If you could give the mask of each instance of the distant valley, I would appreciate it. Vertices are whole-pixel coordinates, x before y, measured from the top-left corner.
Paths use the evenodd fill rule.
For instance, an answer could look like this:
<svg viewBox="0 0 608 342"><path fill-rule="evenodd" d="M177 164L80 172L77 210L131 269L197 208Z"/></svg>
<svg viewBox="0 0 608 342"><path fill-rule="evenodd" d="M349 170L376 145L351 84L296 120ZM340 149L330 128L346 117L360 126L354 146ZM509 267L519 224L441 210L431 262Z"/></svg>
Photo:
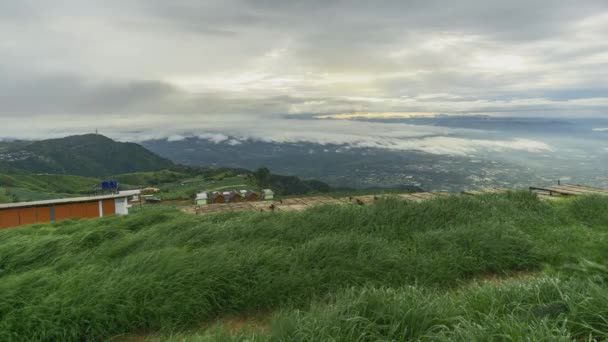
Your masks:
<svg viewBox="0 0 608 342"><path fill-rule="evenodd" d="M458 155L399 149L363 147L346 144L326 144L311 142L284 142L270 137L266 139L238 136L215 137L188 135L181 139L158 139L141 142L143 146L162 156L187 165L205 165L254 168L265 166L276 172L323 180L333 186L380 187L416 186L435 191L459 191L465 189L497 186L515 188L523 188L533 183L548 184L559 180L599 186L608 186L608 175L603 166L608 164L608 134L596 128L608 126L608 121L601 119L562 120L557 119L474 116L443 116L407 119L357 119L356 121L393 123L404 123L420 127L438 126L462 129L452 135L462 141L489 142L497 141L508 146L509 142L519 139L531 139L545 143L548 149L541 151L512 150L498 146L487 150L482 149ZM300 117L306 120L319 120L312 117Z"/></svg>
<svg viewBox="0 0 608 342"><path fill-rule="evenodd" d="M377 187L397 188L407 186L416 186L428 190L459 191L463 189L496 186L523 187L529 184L531 178L538 180L530 171L502 161L492 161L466 157L437 155L412 151L392 151L380 149L372 149L352 148L346 145L324 145L309 143L272 143L256 141L246 141L240 144L234 144L229 141L216 143L205 139L190 138L180 141L169 142L165 140L146 141L142 145L162 156L171 157L175 162L191 165L206 165L251 168L265 166L278 173L318 179L337 187L356 187L360 188Z"/></svg>

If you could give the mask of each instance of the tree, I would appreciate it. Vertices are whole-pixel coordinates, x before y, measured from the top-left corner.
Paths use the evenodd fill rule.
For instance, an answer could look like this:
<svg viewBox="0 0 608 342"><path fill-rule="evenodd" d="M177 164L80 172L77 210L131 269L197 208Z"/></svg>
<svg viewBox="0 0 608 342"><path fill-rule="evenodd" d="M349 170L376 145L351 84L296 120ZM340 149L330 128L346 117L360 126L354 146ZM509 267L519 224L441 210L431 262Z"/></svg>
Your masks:
<svg viewBox="0 0 608 342"><path fill-rule="evenodd" d="M260 168L258 168L253 174L254 179L258 186L263 187L268 187L270 184L270 176L271 174L269 169L264 167Z"/></svg>

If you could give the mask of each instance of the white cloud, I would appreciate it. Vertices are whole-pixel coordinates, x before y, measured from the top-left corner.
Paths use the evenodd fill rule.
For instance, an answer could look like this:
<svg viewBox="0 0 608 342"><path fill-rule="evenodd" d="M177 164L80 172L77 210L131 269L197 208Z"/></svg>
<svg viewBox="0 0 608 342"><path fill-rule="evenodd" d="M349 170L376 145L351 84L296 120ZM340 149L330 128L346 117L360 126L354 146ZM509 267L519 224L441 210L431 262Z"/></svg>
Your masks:
<svg viewBox="0 0 608 342"><path fill-rule="evenodd" d="M537 153L550 151L551 147L544 142L527 139L495 140L479 138L466 138L461 136L482 136L483 132L472 130L443 128L431 126L424 126L401 124L375 123L344 120L306 120L283 119L266 122L243 121L239 128L223 129L221 123L207 123L205 128L213 132L193 133L189 135L209 140L215 143L227 143L233 146L251 140L278 143L312 143L324 145L345 145L356 148L374 148L401 151L418 151L427 153L464 156L487 152L519 151ZM225 133L213 133L215 129Z"/></svg>
<svg viewBox="0 0 608 342"><path fill-rule="evenodd" d="M173 134L175 135L169 135L171 136L167 137L167 141L172 142L185 140L186 138L185 136L177 134Z"/></svg>
<svg viewBox="0 0 608 342"><path fill-rule="evenodd" d="M332 133L350 143L374 144L375 130L354 128L352 123L316 123L300 132L280 117L287 114L383 113L423 112L455 114L476 113L558 116L605 116L608 111L608 87L602 85L608 77L608 3L604 1L496 1L466 0L453 7L442 1L383 1L381 5L370 1L220 1L107 0L102 3L74 0L48 2L0 1L0 136L45 137L93 131L96 127L111 135L141 139L156 137L178 138L181 131L215 132L214 141L225 142L232 131L246 136L248 128L266 125L280 131L271 135L277 139L313 139L321 142L331 140ZM408 147L408 139L416 139L416 148L440 151L447 149L443 140L410 136L380 144ZM456 142L452 152L479 148L482 142ZM325 125L337 132L314 133ZM389 135L404 127L398 126Z"/></svg>

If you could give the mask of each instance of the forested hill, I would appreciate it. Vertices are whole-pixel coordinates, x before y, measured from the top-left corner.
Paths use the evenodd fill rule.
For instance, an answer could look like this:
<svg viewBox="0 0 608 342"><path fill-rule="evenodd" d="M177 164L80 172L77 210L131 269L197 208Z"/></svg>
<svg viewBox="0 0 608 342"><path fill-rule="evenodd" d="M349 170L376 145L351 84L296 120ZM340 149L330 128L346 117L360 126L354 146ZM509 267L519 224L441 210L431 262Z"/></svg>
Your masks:
<svg viewBox="0 0 608 342"><path fill-rule="evenodd" d="M154 171L169 168L175 165L169 160L161 157L137 144L117 142L102 135L94 134L87 134L30 142L19 141L15 142L3 142L0 147L0 169L17 169L34 173L53 173L83 176L102 176L140 171Z"/></svg>

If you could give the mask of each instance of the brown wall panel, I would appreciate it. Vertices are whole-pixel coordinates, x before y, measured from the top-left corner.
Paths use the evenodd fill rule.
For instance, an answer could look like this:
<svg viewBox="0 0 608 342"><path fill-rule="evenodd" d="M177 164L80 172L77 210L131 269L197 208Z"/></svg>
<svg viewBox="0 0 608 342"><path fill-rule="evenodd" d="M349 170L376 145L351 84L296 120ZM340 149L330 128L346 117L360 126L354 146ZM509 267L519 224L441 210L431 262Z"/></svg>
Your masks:
<svg viewBox="0 0 608 342"><path fill-rule="evenodd" d="M20 225L32 224L37 222L36 217L36 209L32 207L33 208L20 208L19 211L20 221Z"/></svg>
<svg viewBox="0 0 608 342"><path fill-rule="evenodd" d="M94 218L99 217L99 206L98 202L85 202L87 203L82 203L83 209L84 209L83 218Z"/></svg>
<svg viewBox="0 0 608 342"><path fill-rule="evenodd" d="M74 217L72 214L72 205L70 204L66 204L62 205L56 205L55 208L55 221L59 221L65 219Z"/></svg>
<svg viewBox="0 0 608 342"><path fill-rule="evenodd" d="M20 225L19 220L19 209L3 209L5 210L0 210L0 229L8 228L11 227Z"/></svg>
<svg viewBox="0 0 608 342"><path fill-rule="evenodd" d="M50 220L50 208L48 207L36 207L35 210L36 210L36 214L37 222L40 223L49 222Z"/></svg>
<svg viewBox="0 0 608 342"><path fill-rule="evenodd" d="M115 214L115 203L114 199L106 199L108 200L103 200L102 204L103 208L103 216L106 216Z"/></svg>
<svg viewBox="0 0 608 342"><path fill-rule="evenodd" d="M75 217L80 218L84 217L85 212L85 208L83 204L84 203L74 203L76 204L71 204L70 209L70 213L71 217Z"/></svg>

